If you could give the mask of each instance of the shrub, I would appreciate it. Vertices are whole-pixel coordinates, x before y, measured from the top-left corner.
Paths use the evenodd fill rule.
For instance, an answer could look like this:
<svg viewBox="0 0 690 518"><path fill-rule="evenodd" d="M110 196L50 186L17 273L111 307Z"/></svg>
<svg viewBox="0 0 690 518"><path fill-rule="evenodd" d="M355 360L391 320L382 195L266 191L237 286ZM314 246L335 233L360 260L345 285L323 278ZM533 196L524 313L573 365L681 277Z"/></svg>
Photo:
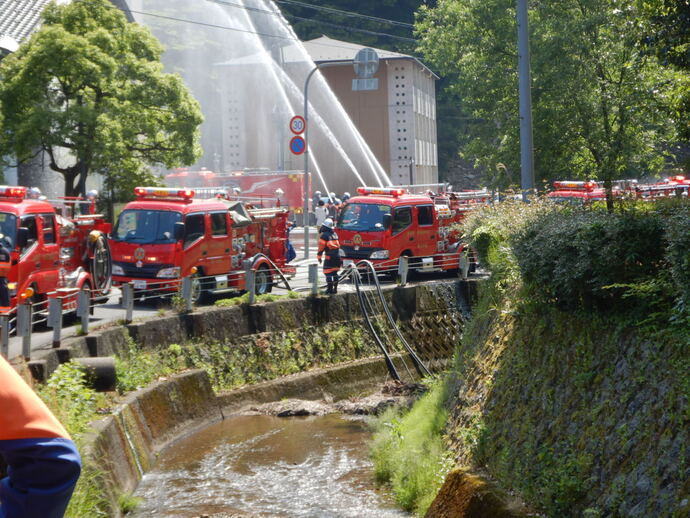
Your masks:
<svg viewBox="0 0 690 518"><path fill-rule="evenodd" d="M511 245L511 236L530 222L541 215L545 214L569 212L570 208L553 204L543 200L538 199L529 204L525 204L514 200L507 201L500 204L490 205L470 214L462 224L462 230L464 237L477 252L481 263L488 267L494 273L504 276L510 276L517 273L517 266Z"/></svg>
<svg viewBox="0 0 690 518"><path fill-rule="evenodd" d="M686 205L681 207L669 216L666 230L667 250L667 256L672 278L678 290L678 308L687 315L690 311L690 206Z"/></svg>
<svg viewBox="0 0 690 518"><path fill-rule="evenodd" d="M71 361L61 365L55 370L46 383L39 388L38 393L47 405L76 441L89 429L89 423L96 415L96 411L99 406L99 395L92 389L86 386L86 374L79 364Z"/></svg>
<svg viewBox="0 0 690 518"><path fill-rule="evenodd" d="M625 283L639 283L655 276L664 265L664 219L656 212L630 210L621 214L612 214L602 211L579 211L564 215L558 212L545 213L534 219L522 228L512 234L511 244L523 279L547 299L553 299L567 307L592 307L621 296Z"/></svg>

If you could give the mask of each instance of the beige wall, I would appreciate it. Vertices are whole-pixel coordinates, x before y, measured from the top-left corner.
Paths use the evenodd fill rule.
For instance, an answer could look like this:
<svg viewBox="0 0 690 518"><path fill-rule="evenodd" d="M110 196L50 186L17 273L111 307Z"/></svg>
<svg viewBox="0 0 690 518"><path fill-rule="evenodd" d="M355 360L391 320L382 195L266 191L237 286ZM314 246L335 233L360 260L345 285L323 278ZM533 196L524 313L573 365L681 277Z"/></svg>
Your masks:
<svg viewBox="0 0 690 518"><path fill-rule="evenodd" d="M390 174L389 165L390 161L387 88L386 67L380 67L374 77L379 79L378 89L371 91L352 91L352 80L356 78L353 67L349 65L335 67L323 68L322 72L330 86L364 139L378 160L386 174Z"/></svg>
<svg viewBox="0 0 690 518"><path fill-rule="evenodd" d="M438 183L436 120L435 78L415 60L411 59L382 60L376 76L379 80L379 90L367 92L352 92L352 80L356 77L351 66L324 68L322 71L332 89L394 184L425 183Z"/></svg>

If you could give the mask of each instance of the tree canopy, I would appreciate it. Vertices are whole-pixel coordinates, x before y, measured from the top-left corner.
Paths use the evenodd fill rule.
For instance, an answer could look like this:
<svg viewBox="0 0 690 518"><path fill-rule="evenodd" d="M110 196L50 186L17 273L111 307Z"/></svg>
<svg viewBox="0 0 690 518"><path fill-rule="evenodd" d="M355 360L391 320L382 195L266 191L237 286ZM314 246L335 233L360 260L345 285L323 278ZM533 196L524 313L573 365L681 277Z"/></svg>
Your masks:
<svg viewBox="0 0 690 518"><path fill-rule="evenodd" d="M600 178L609 184L615 178L657 173L664 165L666 150L675 137L673 117L669 107L679 79L678 72L660 63L644 42L648 24L638 2L631 0L554 0L531 3L530 24L535 166L537 178L544 180L560 177ZM468 128L469 138L461 151L489 172L504 165L509 176L519 179L519 129L515 0L440 0L435 8L421 7L417 25L421 52L443 74L454 77L451 88L474 121Z"/></svg>
<svg viewBox="0 0 690 518"><path fill-rule="evenodd" d="M38 152L46 152L51 169L64 175L67 195L84 194L87 175L95 170L105 172L113 179L127 179L143 173L147 164L161 164L169 168L193 163L200 155L199 126L203 120L199 106L178 75L164 73L160 59L163 48L145 27L127 22L123 13L106 0L76 0L67 5L50 4L44 11L42 28L15 52L0 62L0 120L4 119L0 134L0 156L13 155L21 162L29 159Z"/></svg>

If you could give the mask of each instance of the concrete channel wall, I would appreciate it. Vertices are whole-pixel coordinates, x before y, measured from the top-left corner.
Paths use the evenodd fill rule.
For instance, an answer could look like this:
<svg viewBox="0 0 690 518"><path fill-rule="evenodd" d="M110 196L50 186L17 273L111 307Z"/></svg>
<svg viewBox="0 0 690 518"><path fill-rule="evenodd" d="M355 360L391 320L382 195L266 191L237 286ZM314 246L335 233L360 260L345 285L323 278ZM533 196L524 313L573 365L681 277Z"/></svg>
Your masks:
<svg viewBox="0 0 690 518"><path fill-rule="evenodd" d="M94 430L83 453L102 474L103 484L110 507L110 516L118 518L122 515L117 504L118 496L133 492L142 477L154 464L158 453L178 439L251 406L292 397L315 400L326 398L336 400L370 393L389 376L382 356L357 360L324 369L317 369L216 394L205 371L197 370L183 373L128 395L109 416L94 423ZM47 352L40 367L46 374L71 357L111 355L126 347L130 337L142 346L154 348L201 339L222 341L262 333L268 334L293 329L316 329L329 323L346 322L361 318L357 301L353 293L328 297L286 299L271 303L249 306L203 308L188 314L178 314L111 328L66 342L65 347ZM418 340L437 340L440 344L424 344L440 361L452 356L456 334L425 329L438 326L439 315L461 315L470 305L475 292L472 283L456 282L388 289L385 293L395 317L401 324L416 322L409 330L418 333ZM424 315L429 315L429 326L425 325Z"/></svg>

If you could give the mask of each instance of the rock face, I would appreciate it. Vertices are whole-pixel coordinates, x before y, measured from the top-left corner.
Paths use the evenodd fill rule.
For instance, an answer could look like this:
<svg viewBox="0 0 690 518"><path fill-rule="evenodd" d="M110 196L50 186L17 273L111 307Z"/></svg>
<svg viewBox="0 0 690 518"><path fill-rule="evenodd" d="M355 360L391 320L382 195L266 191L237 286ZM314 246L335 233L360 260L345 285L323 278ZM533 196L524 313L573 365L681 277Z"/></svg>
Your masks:
<svg viewBox="0 0 690 518"><path fill-rule="evenodd" d="M527 516L520 504L512 501L484 478L463 470L454 470L448 474L444 483L436 499L427 512L424 518L523 518Z"/></svg>
<svg viewBox="0 0 690 518"><path fill-rule="evenodd" d="M553 518L608 517L690 517L688 498L690 491L688 373L690 369L690 344L669 331L645 336L642 329L615 329L609 321L576 314L567 314L549 306L531 312L504 311L500 304L494 310L478 314L469 327L458 356L448 434L459 466L482 466L504 487L518 490L529 503Z"/></svg>

